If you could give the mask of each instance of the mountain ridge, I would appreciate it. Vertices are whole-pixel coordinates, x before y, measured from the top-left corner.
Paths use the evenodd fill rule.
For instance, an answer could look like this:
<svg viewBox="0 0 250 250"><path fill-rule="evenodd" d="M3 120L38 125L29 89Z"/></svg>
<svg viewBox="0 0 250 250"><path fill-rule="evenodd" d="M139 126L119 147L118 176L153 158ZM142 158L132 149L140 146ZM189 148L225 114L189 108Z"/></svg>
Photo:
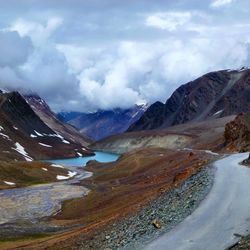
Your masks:
<svg viewBox="0 0 250 250"><path fill-rule="evenodd" d="M148 130L160 128L166 128L175 125L182 124L186 122L192 121L196 122L205 120L211 117L217 118L231 115L235 115L241 112L250 112L250 69L245 68L240 70L222 70L208 73L200 77L177 88L164 104L159 102L157 102L151 105L138 121L131 125L127 131L133 131Z"/></svg>
<svg viewBox="0 0 250 250"><path fill-rule="evenodd" d="M93 154L87 147L68 138L67 139L62 135L60 130L55 130L52 128L39 117L20 93L16 92L5 92L1 91L0 94L0 160L22 160L31 161L37 159L44 159L68 157L73 157L80 156L77 154L86 155L91 155Z"/></svg>
<svg viewBox="0 0 250 250"><path fill-rule="evenodd" d="M79 129L81 133L85 134L94 140L99 140L111 135L118 134L122 133L127 130L129 126L133 123L138 120L145 111L149 105L136 105L131 108L127 109L118 108L111 110L99 110L95 112L78 114L74 112L70 113L66 112L57 114L57 117L64 117L63 119L73 126Z"/></svg>

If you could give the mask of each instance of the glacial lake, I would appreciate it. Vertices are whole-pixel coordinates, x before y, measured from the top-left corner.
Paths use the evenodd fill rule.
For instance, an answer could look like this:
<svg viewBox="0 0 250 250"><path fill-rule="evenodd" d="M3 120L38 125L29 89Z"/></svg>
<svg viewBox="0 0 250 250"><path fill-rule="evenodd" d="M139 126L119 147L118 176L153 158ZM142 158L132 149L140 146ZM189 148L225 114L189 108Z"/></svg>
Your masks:
<svg viewBox="0 0 250 250"><path fill-rule="evenodd" d="M95 156L85 157L79 157L67 159L63 159L49 160L45 162L51 162L51 163L60 165L65 166L77 166L75 167L85 166L88 161L93 160L104 163L108 162L112 162L116 161L119 157L121 155L112 153L105 152L95 151Z"/></svg>

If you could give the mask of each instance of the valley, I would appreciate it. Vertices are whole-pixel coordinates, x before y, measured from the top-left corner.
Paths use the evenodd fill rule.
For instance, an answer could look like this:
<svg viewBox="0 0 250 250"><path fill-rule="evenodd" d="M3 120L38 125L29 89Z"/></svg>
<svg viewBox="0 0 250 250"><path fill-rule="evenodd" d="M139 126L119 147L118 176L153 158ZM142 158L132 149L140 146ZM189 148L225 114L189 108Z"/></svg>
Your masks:
<svg viewBox="0 0 250 250"><path fill-rule="evenodd" d="M250 0L142 0L136 1L98 0L0 0L0 250L250 250L250 13Z"/></svg>
<svg viewBox="0 0 250 250"><path fill-rule="evenodd" d="M175 124L163 126L147 130L135 129L109 136L95 142L86 135L81 133L74 127L58 119L43 99L36 95L23 95L17 92L0 93L2 103L0 107L1 122L0 146L2 150L0 154L0 175L1 179L0 192L0 212L3 216L0 222L0 249L163 249L166 244L171 249L200 249L212 239L216 243L208 249L224 249L237 243L240 237L233 235L247 236L249 203L241 194L248 196L246 188L249 178L249 168L237 165L248 157L248 153L234 154L238 152L249 152L250 139L249 113L238 112L238 107L222 114L210 104L219 102L220 95L207 106L203 106L202 114L217 113L199 119L187 117L185 121L179 121ZM248 79L248 70L244 70L239 73L233 71L213 73L230 81L230 86L224 88L226 94L239 82L244 85L241 78ZM151 110L154 104L142 113L142 118L150 112L150 118L159 119L159 113ZM238 228L236 219L239 210L242 216ZM229 215L223 211L221 218L218 210L231 211ZM225 216L229 217L228 224L222 221ZM226 231L221 240L216 237ZM207 108L215 110L207 112ZM187 115L191 112L185 111Z"/></svg>

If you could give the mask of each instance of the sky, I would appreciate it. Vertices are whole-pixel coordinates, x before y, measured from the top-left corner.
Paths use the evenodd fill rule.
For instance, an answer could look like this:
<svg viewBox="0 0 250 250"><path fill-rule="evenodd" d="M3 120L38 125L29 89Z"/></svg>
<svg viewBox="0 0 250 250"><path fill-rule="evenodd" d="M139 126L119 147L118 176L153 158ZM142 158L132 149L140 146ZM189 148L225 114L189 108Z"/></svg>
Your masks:
<svg viewBox="0 0 250 250"><path fill-rule="evenodd" d="M128 0L124 1L108 0L0 0L0 88L36 93L46 100L54 111L94 111L98 109L127 108L135 104L152 103L159 100L165 102L177 87L208 72L223 69L234 69L250 66L250 0Z"/></svg>

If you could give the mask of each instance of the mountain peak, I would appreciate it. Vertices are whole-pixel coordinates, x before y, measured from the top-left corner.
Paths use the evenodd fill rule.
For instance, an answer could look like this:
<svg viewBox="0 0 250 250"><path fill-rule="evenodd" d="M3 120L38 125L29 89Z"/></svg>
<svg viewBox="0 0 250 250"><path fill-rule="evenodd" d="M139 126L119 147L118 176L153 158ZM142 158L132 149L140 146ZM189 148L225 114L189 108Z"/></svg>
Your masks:
<svg viewBox="0 0 250 250"><path fill-rule="evenodd" d="M222 70L208 73L195 80L181 86L177 89L165 103L157 102L150 106L141 118L134 124L130 127L128 131L134 131L152 129L163 128L191 121L202 121L211 118L217 118L240 113L241 112L250 112L250 69L246 68L242 68L238 70Z"/></svg>

